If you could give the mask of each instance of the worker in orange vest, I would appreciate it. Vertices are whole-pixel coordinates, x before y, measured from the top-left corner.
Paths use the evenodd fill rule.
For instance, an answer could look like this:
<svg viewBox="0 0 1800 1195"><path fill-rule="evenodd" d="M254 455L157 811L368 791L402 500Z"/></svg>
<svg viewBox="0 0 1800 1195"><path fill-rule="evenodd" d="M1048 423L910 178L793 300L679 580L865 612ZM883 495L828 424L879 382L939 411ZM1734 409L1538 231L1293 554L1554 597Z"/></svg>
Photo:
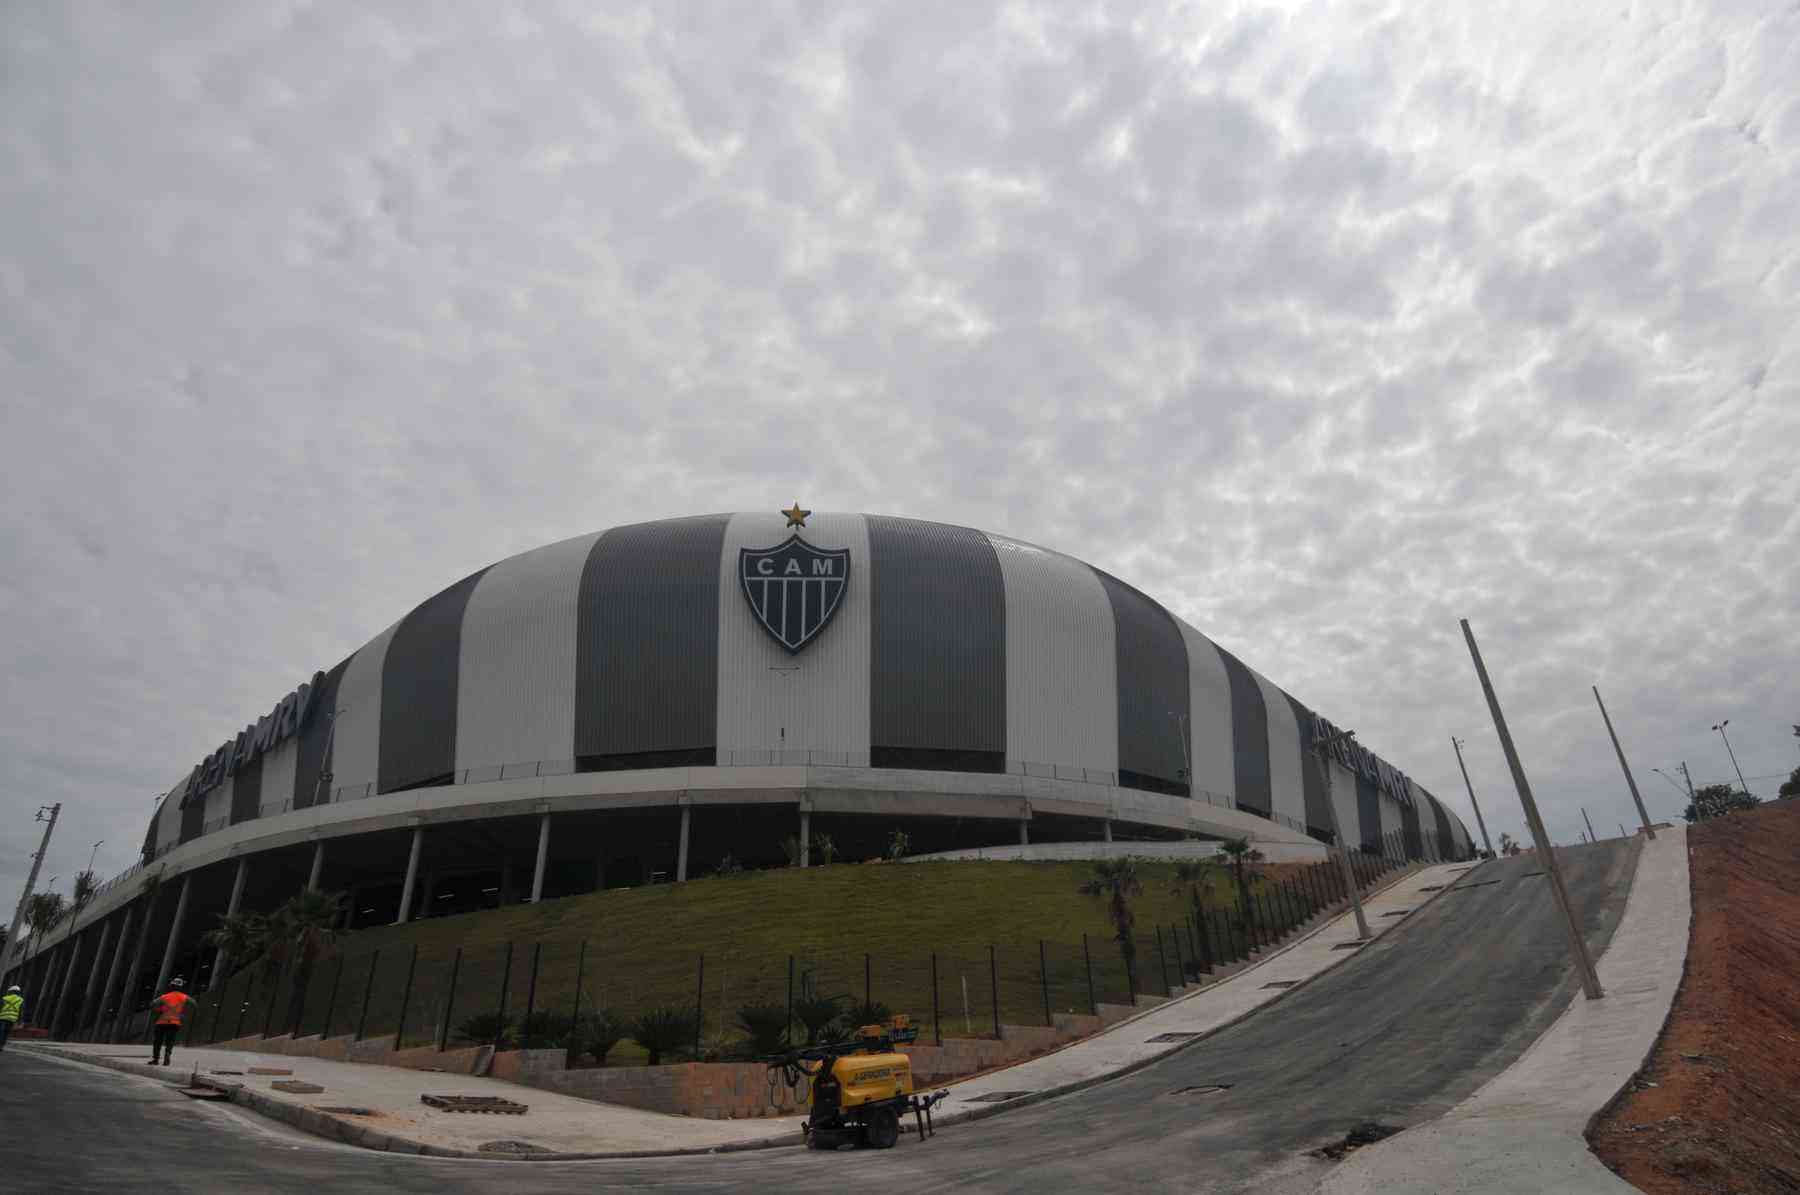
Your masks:
<svg viewBox="0 0 1800 1195"><path fill-rule="evenodd" d="M184 992L184 979L175 978L170 981L169 989L152 1003L151 1009L154 1019L151 1065L162 1065L169 1066L175 1040L184 1024L194 1000Z"/></svg>

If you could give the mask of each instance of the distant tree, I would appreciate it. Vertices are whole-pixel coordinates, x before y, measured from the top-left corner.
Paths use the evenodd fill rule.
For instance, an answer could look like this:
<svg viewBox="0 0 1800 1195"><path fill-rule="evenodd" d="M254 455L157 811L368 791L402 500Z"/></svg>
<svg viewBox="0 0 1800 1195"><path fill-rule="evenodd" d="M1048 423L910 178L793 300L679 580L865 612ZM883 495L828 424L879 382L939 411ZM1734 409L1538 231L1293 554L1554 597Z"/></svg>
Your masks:
<svg viewBox="0 0 1800 1195"><path fill-rule="evenodd" d="M1787 781L1782 784L1778 792L1779 798L1786 799L1800 797L1800 767L1796 767Z"/></svg>
<svg viewBox="0 0 1800 1195"><path fill-rule="evenodd" d="M32 937L40 939L61 917L65 908L65 898L59 893L51 891L33 893L26 905L24 920Z"/></svg>
<svg viewBox="0 0 1800 1195"><path fill-rule="evenodd" d="M1744 791L1732 789L1729 785L1717 784L1702 787L1695 792L1694 799L1687 807L1683 815L1688 822L1692 823L1755 807L1761 803L1760 799Z"/></svg>
<svg viewBox="0 0 1800 1195"><path fill-rule="evenodd" d="M1518 842L1508 833L1503 831L1500 837L1499 855L1506 857L1512 857L1521 854L1521 848Z"/></svg>
<svg viewBox="0 0 1800 1195"><path fill-rule="evenodd" d="M224 973L215 977L214 984L221 984L232 974L265 956L268 951L270 926L267 918L257 913L247 911L234 914L221 914L218 918L218 925L203 936L203 944L223 953L225 968Z"/></svg>
<svg viewBox="0 0 1800 1195"><path fill-rule="evenodd" d="M78 912L93 896L99 887L96 875L92 870L84 870L76 875L73 885L73 903L75 908Z"/></svg>
<svg viewBox="0 0 1800 1195"><path fill-rule="evenodd" d="M1128 990L1135 994L1137 986L1135 961L1136 945L1134 935L1135 915L1130 902L1143 891L1134 857L1097 860L1094 864L1092 876L1082 884L1080 891L1087 895L1102 897L1107 903L1106 911L1127 972Z"/></svg>

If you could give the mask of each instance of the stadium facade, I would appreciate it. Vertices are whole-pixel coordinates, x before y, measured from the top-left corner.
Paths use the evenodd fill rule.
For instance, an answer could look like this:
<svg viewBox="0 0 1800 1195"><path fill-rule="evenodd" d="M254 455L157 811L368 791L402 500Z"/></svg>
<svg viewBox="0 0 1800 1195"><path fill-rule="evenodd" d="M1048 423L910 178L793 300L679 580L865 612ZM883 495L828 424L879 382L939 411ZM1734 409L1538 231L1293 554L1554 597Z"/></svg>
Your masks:
<svg viewBox="0 0 1800 1195"><path fill-rule="evenodd" d="M1339 745L1328 784L1306 749L1332 724L1128 583L1063 554L969 528L887 516L801 512L693 516L625 526L541 547L480 570L430 597L343 661L317 673L180 775L148 825L142 862L7 966L43 980L62 959L75 1020L133 998L176 968L204 979L211 960L198 938L226 909L269 909L307 884L350 893L352 925L385 922L709 873L728 855L742 866L810 864L828 835L839 858L878 856L899 828L915 853L1011 843L1249 837L1275 858L1321 857L1335 815L1351 845L1397 843L1412 857L1465 857L1472 847L1462 822L1403 772L1352 742Z"/></svg>

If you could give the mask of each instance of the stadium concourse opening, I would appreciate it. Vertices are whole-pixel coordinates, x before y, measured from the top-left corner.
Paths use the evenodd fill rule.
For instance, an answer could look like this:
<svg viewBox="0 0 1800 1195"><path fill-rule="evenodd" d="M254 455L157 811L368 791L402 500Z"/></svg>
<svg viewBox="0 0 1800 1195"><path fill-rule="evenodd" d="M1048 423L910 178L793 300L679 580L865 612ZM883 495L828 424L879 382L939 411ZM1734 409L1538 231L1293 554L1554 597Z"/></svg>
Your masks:
<svg viewBox="0 0 1800 1195"><path fill-rule="evenodd" d="M1278 861L1319 860L1335 823L1353 848L1463 857L1471 846L1460 820L1404 772L1357 742L1332 738L1335 725L1129 583L1063 554L976 529L887 516L813 512L793 509L664 519L576 537L497 562L435 593L343 660L315 671L199 761L147 761L178 776L146 828L142 860L44 933L8 947L0 978L51 986L59 1025L87 1035L114 1032L174 973L205 989L218 958L201 941L226 911L267 912L308 887L345 894L347 929L714 874L725 863L749 869L821 863L886 857L899 831L908 855L1037 844L1249 838ZM1325 762L1309 750L1318 741L1336 742Z"/></svg>

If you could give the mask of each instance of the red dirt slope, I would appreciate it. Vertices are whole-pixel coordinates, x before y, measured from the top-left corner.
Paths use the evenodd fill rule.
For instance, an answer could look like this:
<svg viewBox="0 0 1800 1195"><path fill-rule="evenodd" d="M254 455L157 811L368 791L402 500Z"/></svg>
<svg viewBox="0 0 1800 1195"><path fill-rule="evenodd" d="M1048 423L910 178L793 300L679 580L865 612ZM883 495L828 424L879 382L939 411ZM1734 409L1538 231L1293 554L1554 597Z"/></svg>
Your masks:
<svg viewBox="0 0 1800 1195"><path fill-rule="evenodd" d="M1800 802L1787 801L1701 823L1689 833L1693 918L1685 977L1657 1046L1624 1097L1597 1121L1588 1137L1598 1156L1624 1178L1650 1195L1800 1192Z"/></svg>

